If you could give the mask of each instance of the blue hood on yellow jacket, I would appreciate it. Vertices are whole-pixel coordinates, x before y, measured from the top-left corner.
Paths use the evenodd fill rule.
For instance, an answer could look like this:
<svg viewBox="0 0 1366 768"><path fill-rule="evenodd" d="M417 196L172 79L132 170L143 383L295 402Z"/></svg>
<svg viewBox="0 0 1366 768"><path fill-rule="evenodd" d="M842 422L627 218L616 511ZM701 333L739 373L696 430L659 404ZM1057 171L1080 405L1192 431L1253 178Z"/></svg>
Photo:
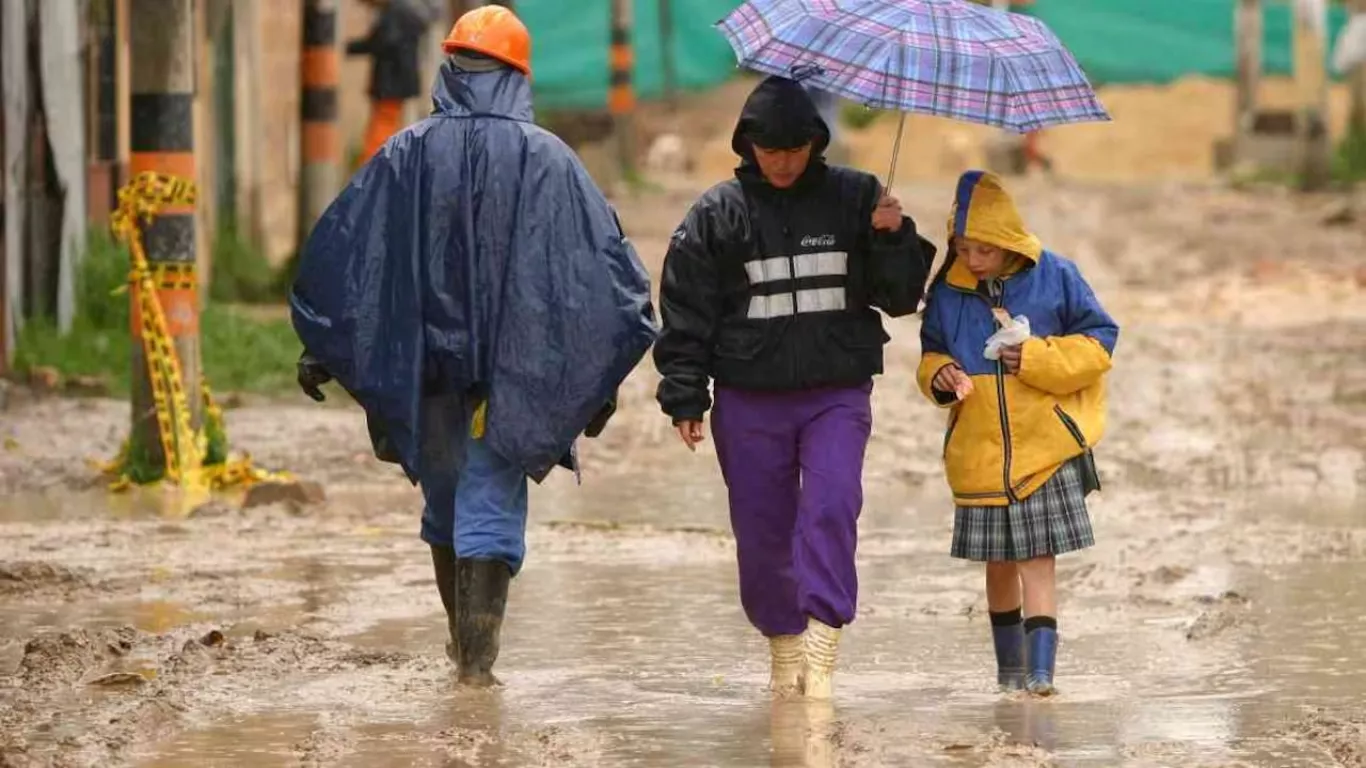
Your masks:
<svg viewBox="0 0 1366 768"><path fill-rule="evenodd" d="M960 176L947 226L950 249L955 238L970 239L996 246L1024 257L1031 263L1037 264L1043 251L1040 240L1028 230L1017 207L998 176L984 171L970 171ZM947 279L955 285L966 288L974 288L977 282L965 266L954 259L950 264Z"/></svg>
<svg viewBox="0 0 1366 768"><path fill-rule="evenodd" d="M1105 380L1119 331L1073 262L1044 249L1026 225L997 176L974 170L960 178L949 219L949 238L972 238L1022 255L1027 267L1006 275L999 298L977 290L977 281L963 264L950 260L946 275L931 287L921 331L922 359L917 378L923 393L935 404L952 409L944 442L946 472L957 502L962 505L1006 505L1026 498L1044 484L1064 462L1087 451L1102 438L1105 427ZM993 311L996 307L1029 319L1032 337L1024 343L1020 369L1013 374L983 354L987 339L999 329ZM950 364L958 364L973 380L973 393L959 401L931 386L937 371Z"/></svg>

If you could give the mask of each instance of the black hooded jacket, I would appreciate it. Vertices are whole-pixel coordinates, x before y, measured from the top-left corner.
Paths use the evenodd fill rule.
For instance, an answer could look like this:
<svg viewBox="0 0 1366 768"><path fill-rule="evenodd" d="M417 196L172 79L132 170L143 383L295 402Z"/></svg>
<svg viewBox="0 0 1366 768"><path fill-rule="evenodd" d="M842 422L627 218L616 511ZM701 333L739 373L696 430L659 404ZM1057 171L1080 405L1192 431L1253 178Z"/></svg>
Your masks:
<svg viewBox="0 0 1366 768"><path fill-rule="evenodd" d="M915 313L936 248L917 234L914 222L905 216L899 233L875 232L870 221L883 190L875 176L848 168L827 166L822 156L831 135L803 86L791 80L771 76L759 85L746 102L733 137L732 148L744 159L733 179L711 188L696 202L674 234L665 260L660 292L663 329L652 354L662 378L657 394L662 409L676 421L700 420L711 405L708 383L741 389L776 391L858 385L883 372L883 345L889 340L876 307L895 317ZM751 139L768 148L796 147L813 142L812 158L803 176L790 188L776 189L764 179L754 160Z"/></svg>
<svg viewBox="0 0 1366 768"><path fill-rule="evenodd" d="M426 28L426 21L418 10L411 5L410 0L392 0L379 11L373 24L366 37L350 41L346 49L348 55L369 55L373 61L368 95L375 100L406 100L422 94L422 85L419 67L419 43Z"/></svg>

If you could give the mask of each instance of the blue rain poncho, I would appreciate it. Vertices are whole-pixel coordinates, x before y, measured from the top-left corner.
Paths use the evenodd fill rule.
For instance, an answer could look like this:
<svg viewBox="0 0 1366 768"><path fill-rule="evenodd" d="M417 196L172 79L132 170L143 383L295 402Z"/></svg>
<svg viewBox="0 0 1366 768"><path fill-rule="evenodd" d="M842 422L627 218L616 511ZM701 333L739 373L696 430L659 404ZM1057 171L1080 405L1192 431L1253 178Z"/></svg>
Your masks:
<svg viewBox="0 0 1366 768"><path fill-rule="evenodd" d="M460 392L488 398L486 439L492 449L540 481L572 452L573 443L647 351L656 335L648 274L624 235L615 213L574 154L561 140L533 123L530 83L517 71L465 72L449 60L442 67L433 91L434 110L429 117L396 135L360 170L318 221L303 249L291 299L293 325L307 353L321 363L365 410L373 433L379 432L411 479L422 476L422 408L432 394Z"/></svg>

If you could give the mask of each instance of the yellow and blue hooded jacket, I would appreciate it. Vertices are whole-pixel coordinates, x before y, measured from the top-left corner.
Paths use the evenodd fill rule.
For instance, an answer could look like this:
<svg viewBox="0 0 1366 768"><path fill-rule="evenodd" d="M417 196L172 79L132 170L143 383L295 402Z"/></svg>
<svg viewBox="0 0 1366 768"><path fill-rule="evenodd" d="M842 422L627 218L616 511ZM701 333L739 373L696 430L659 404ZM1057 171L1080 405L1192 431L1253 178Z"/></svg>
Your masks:
<svg viewBox="0 0 1366 768"><path fill-rule="evenodd" d="M922 357L917 376L921 390L934 404L950 409L944 444L946 475L957 504L965 506L1003 506L1024 499L1043 485L1065 462L1084 453L1102 438L1106 421L1105 379L1120 330L1072 262L1043 248L1038 238L1028 231L1013 201L995 175L973 170L960 177L950 218L948 259L930 287L921 331ZM954 259L954 238L974 239L1019 254L1018 268L1005 274L994 299L963 263ZM1013 317L1024 315L1029 319L1033 336L1024 344L1018 374L1007 374L1003 364L984 357L986 342L997 329L992 309L1001 306ZM961 402L931 386L939 369L955 362L973 379L974 391Z"/></svg>

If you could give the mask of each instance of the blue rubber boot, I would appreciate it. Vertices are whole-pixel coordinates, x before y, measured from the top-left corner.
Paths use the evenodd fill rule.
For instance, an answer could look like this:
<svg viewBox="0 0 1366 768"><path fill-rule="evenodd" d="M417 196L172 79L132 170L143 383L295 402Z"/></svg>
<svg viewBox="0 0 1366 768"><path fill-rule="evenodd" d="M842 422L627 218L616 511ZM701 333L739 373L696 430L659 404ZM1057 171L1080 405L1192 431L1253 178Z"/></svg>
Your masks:
<svg viewBox="0 0 1366 768"><path fill-rule="evenodd" d="M1025 688L1032 694L1040 696L1052 696L1056 691L1054 684L1054 674L1058 641L1056 628L1040 627L1029 632L1027 636L1028 656L1028 675Z"/></svg>
<svg viewBox="0 0 1366 768"><path fill-rule="evenodd" d="M998 671L998 686L1002 692L1024 690L1026 682L1026 639L1022 621L1002 626L992 625L992 632Z"/></svg>

